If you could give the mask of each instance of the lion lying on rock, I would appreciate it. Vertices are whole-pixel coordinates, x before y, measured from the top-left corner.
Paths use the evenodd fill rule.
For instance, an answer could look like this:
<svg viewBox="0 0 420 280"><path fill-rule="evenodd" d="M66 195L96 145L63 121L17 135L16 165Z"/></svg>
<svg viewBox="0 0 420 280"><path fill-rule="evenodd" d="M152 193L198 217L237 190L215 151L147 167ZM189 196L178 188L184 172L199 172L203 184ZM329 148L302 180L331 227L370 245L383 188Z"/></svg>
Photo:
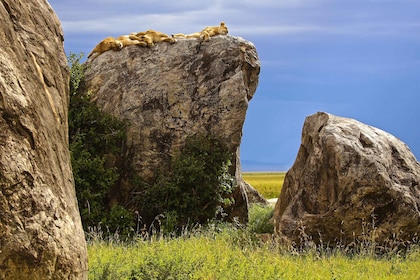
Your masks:
<svg viewBox="0 0 420 280"><path fill-rule="evenodd" d="M95 58L104 52L108 51L109 50L115 50L113 51L121 50L123 47L123 45L121 41L119 41L112 37L108 37L104 39L99 43L98 43L88 56L88 58L92 57L94 55L93 54L97 53L97 55L93 58Z"/></svg>
<svg viewBox="0 0 420 280"><path fill-rule="evenodd" d="M181 33L175 34L172 35L173 38L195 38L199 39L203 41L209 41L211 36L212 37L218 35L227 35L228 33L228 29L224 22L221 22L219 26L211 26L205 27L202 31L190 34L185 34Z"/></svg>
<svg viewBox="0 0 420 280"><path fill-rule="evenodd" d="M124 47L132 45L137 45L145 47L147 44L145 41L138 37L132 34L128 35L125 35L119 36L116 40L120 41Z"/></svg>
<svg viewBox="0 0 420 280"><path fill-rule="evenodd" d="M118 51L127 46L136 45L143 47L152 47L156 43L163 42L176 43L176 38L195 38L199 39L203 41L209 41L211 37L218 35L224 35L228 34L228 29L223 21L219 26L211 26L205 27L202 31L190 34L184 34L180 33L170 36L162 32L154 30L148 30L143 32L133 33L129 35L124 35L117 37L119 38L108 37L104 39L99 43L95 47L88 56L89 59L96 53L97 55L91 59L93 59L105 52L111 50Z"/></svg>
<svg viewBox="0 0 420 280"><path fill-rule="evenodd" d="M111 50L117 51L127 46L134 45L145 47L147 46L150 47L154 46L154 43L163 42L175 43L176 39L164 33L158 31L152 30L148 30L144 32L132 33L129 35L124 35L117 37L119 38L108 37L101 41L91 52L88 56L88 58L92 57L96 52L97 54L93 59L105 52Z"/></svg>
<svg viewBox="0 0 420 280"><path fill-rule="evenodd" d="M131 35L124 35L117 37L119 38L108 37L102 40L91 52L88 56L88 58L92 57L94 55L93 54L97 53L97 55L91 59L97 58L96 57L105 52L111 50L118 51L127 46L133 45L146 46L148 45L145 41L138 37L134 35L130 34Z"/></svg>
<svg viewBox="0 0 420 280"><path fill-rule="evenodd" d="M150 47L154 46L154 42L155 43L163 42L176 43L176 39L162 32L153 30L148 30L144 32L138 32L138 33L134 35L138 37L142 40L147 43L148 46Z"/></svg>

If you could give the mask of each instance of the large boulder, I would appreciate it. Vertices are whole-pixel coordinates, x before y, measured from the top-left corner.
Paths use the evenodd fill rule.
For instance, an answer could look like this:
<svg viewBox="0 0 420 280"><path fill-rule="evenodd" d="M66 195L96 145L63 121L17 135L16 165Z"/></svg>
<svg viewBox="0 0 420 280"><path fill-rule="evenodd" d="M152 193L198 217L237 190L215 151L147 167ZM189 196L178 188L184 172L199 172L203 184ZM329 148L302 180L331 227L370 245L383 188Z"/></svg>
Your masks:
<svg viewBox="0 0 420 280"><path fill-rule="evenodd" d="M69 75L66 58L63 47L63 35L59 21L47 1L3 0L0 4L0 40L2 44L0 51L0 131L0 279L87 279L87 251L75 194L68 143L68 125L67 114L69 102Z"/></svg>
<svg viewBox="0 0 420 280"><path fill-rule="evenodd" d="M239 146L241 142L242 130L249 101L255 92L259 78L260 64L256 50L253 44L241 38L229 36L215 36L208 43L195 39L180 39L176 44L158 43L152 48L133 46L126 47L120 51L107 51L93 60L88 60L85 75L86 85L97 105L106 112L129 123L127 142L129 153L128 159L140 178L151 181L161 168L168 165L172 156L184 144L187 137L198 134L209 135L228 140L228 147L233 156L231 173L237 177L238 185L235 194L235 205L230 210L232 215L239 216L242 221L247 220L247 200L239 165Z"/></svg>
<svg viewBox="0 0 420 280"><path fill-rule="evenodd" d="M318 113L306 118L302 134L302 142L295 163L287 173L279 199L275 207L274 220L277 234L295 243L311 240L317 242L347 244L363 237L380 243L399 240L410 241L420 233L420 166L416 159L405 144L390 134L352 119L339 117L324 113Z"/></svg>

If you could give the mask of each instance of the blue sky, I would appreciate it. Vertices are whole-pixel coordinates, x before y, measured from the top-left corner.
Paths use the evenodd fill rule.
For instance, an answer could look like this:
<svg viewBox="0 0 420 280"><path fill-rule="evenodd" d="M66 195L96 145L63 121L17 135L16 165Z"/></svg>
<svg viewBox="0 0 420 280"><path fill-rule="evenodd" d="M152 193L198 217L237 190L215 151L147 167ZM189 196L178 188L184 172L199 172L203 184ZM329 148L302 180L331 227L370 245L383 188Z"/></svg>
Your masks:
<svg viewBox="0 0 420 280"><path fill-rule="evenodd" d="M272 171L287 170L294 162L300 143L301 131L305 117L321 111L352 118L391 133L407 144L419 160L420 156L420 1L416 0L271 0L191 1L140 1L130 0L74 1L49 0L61 21L64 32L66 52L88 54L99 41L108 36L117 36L147 29L156 29L166 33L190 33L198 31L209 25L218 25L220 21L226 21L230 35L243 37L255 44L261 61L261 72L257 91L250 103L244 127L241 148L242 167L244 171Z"/></svg>

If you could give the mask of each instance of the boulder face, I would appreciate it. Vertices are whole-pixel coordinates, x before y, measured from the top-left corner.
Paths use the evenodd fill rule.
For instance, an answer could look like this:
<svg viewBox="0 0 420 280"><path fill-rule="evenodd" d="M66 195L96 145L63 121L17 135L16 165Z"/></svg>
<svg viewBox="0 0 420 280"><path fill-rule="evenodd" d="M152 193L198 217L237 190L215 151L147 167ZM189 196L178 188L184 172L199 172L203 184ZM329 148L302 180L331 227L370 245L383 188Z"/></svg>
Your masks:
<svg viewBox="0 0 420 280"><path fill-rule="evenodd" d="M87 279L87 258L86 245L75 194L68 143L68 123L67 116L69 96L69 75L66 58L63 47L63 35L59 21L47 1L3 0L0 4L0 41L4 43L0 49L0 131L0 279Z"/></svg>
<svg viewBox="0 0 420 280"><path fill-rule="evenodd" d="M253 44L241 38L229 36L214 36L208 43L195 39L180 39L176 44L158 43L152 48L133 46L126 47L120 51L109 51L86 63L85 82L95 103L106 112L129 123L127 142L131 164L140 177L147 180L154 178L161 167L167 165L171 158L184 143L187 137L197 134L215 136L220 139L225 139L232 154L232 172L237 178L239 185L235 194L236 202L232 213L243 218L247 215L247 201L239 165L239 146L241 141L242 129L249 101L255 92L259 78L260 64L256 50Z"/></svg>
<svg viewBox="0 0 420 280"><path fill-rule="evenodd" d="M378 129L347 118L339 117L324 113L318 113L306 118L302 134L302 142L295 163L286 175L282 190L275 208L274 221L277 234L292 242L298 243L309 240L333 244L337 242L348 244L360 238L374 238L376 242L385 243L392 240L410 241L420 233L420 165L406 145L392 135Z"/></svg>

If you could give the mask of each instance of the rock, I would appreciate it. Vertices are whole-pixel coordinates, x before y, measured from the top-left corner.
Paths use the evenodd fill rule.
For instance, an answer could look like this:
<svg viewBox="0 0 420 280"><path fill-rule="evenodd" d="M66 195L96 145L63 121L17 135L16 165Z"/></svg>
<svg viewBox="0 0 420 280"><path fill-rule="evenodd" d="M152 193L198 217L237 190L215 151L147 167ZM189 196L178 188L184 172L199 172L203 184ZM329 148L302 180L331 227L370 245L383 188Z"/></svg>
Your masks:
<svg viewBox="0 0 420 280"><path fill-rule="evenodd" d="M184 144L186 138L195 134L212 135L228 140L229 150L233 153L231 173L237 177L239 186L235 193L236 203L232 211L241 217L244 222L247 218L247 199L241 179L239 164L239 146L241 141L242 129L249 101L252 97L257 87L260 64L254 45L244 39L230 36L215 36L208 42L201 42L196 39L180 39L176 44L160 43L151 48L132 46L126 47L120 51L108 51L93 60L88 60L85 75L86 85L97 105L106 112L130 123L127 139L129 155L132 165L141 178L152 180L159 169L168 164L172 155Z"/></svg>
<svg viewBox="0 0 420 280"><path fill-rule="evenodd" d="M405 144L390 134L352 119L339 117L324 113L318 113L306 118L302 134L302 142L295 163L287 173L281 194L275 207L274 221L277 234L286 239L298 243L310 240L327 244L348 244L356 240L365 238L380 243L385 243L391 240L410 241L420 233L420 185L420 165Z"/></svg>
<svg viewBox="0 0 420 280"><path fill-rule="evenodd" d="M269 203L269 201L264 198L261 194L248 183L247 182L243 182L243 184L246 186L245 190L247 194L249 204L250 203L256 203L264 205L268 205Z"/></svg>
<svg viewBox="0 0 420 280"><path fill-rule="evenodd" d="M66 58L63 47L63 35L59 21L47 1L3 0L0 5L0 41L4 43L0 49L0 131L0 279L69 279L87 279L87 251L76 199L68 143L68 123L67 116L69 96L68 82L69 76Z"/></svg>

